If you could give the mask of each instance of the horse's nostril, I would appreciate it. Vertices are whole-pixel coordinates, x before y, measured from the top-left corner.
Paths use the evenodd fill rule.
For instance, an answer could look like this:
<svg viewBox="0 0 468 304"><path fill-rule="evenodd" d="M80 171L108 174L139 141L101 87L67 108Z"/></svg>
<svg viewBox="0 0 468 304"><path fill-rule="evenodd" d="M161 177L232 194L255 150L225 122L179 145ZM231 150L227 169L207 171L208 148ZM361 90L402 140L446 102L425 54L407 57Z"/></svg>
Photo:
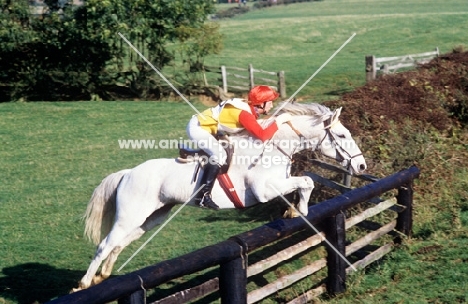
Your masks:
<svg viewBox="0 0 468 304"><path fill-rule="evenodd" d="M365 171L366 169L366 165L364 164L360 164L359 168L361 172L362 171Z"/></svg>

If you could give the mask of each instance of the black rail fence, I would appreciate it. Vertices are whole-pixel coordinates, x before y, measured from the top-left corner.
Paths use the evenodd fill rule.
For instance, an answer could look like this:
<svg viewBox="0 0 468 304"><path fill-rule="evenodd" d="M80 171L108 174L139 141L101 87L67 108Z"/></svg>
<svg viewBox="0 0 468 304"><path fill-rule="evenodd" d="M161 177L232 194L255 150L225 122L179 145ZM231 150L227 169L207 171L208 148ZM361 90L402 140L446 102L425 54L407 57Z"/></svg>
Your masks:
<svg viewBox="0 0 468 304"><path fill-rule="evenodd" d="M305 303L325 292L334 295L346 290L346 275L353 269L360 269L381 258L405 238L411 236L412 222L413 180L418 177L420 172L417 167L413 166L355 189L344 186L339 186L343 194L309 207L307 222L302 218L279 219L249 231L234 236L224 241L169 260L163 261L125 275L113 277L87 289L52 300L48 303L106 303L112 301L123 303L147 303L146 290L154 288L164 283L214 267L219 270L219 276L200 285L176 293L153 302L157 304L191 302L219 290L220 303L255 303L327 267L327 278L288 303ZM323 236L327 238L326 257L316 260L305 267L252 291L247 291L248 277L259 274L325 241ZM303 231L310 235L310 224L323 230L252 265L248 265L248 256L256 250ZM357 224L368 224L369 233L352 242L346 239L346 231ZM366 220L384 211L394 214L388 223L378 224ZM353 259L352 267L343 257L350 256L366 246L371 247L372 251ZM364 211L346 218L345 213L362 202L367 202ZM383 245L372 245L384 235L388 236ZM391 199L383 200L378 198L389 191L391 195ZM312 173L312 178L317 182L325 182ZM365 176L368 181L373 179ZM397 195L392 191L396 189Z"/></svg>

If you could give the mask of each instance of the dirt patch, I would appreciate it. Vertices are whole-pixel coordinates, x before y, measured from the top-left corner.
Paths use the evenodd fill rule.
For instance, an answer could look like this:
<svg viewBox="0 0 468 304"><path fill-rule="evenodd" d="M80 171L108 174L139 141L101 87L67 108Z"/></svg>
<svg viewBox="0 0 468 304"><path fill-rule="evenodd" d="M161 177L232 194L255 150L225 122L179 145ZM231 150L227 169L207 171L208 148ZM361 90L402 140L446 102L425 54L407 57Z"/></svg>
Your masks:
<svg viewBox="0 0 468 304"><path fill-rule="evenodd" d="M424 65L419 66L416 70L390 75L385 75L343 96L341 100L325 102L333 109L340 106L344 107L342 120L353 134L359 135L366 132L380 133L389 129L390 124L400 124L405 121L410 120L422 126L430 125L440 131L446 131L456 126L467 125L468 119L468 52L462 52L443 55Z"/></svg>
<svg viewBox="0 0 468 304"><path fill-rule="evenodd" d="M459 52L441 56L410 71L382 76L375 80L346 94L339 100L324 102L332 109L343 107L341 121L350 130L364 154L368 167L367 173L379 177L387 176L399 170L415 165L421 169L420 181L417 186L418 195L430 197L432 202L444 201L445 205L449 204L458 205L452 199L458 197L466 201L466 188L453 186L463 182L456 179L456 169L468 166L468 95L468 52ZM324 172L310 164L309 160L321 156L309 151L303 151L294 156L295 161L291 171L296 175L301 175L303 171L313 171L338 182L342 181L341 175ZM332 191L325 189L316 183L314 201L320 201L338 195ZM453 185L448 193L439 190L446 185ZM445 215L449 217L453 216L451 208ZM437 223L445 223L437 219L432 219ZM440 206L436 202L434 208Z"/></svg>

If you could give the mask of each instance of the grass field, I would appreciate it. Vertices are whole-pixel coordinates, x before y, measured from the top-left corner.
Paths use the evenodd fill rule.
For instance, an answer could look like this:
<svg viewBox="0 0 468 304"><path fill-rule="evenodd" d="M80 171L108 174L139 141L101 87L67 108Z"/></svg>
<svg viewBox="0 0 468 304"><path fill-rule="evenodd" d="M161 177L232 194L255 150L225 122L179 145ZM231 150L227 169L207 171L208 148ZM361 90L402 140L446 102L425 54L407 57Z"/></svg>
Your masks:
<svg viewBox="0 0 468 304"><path fill-rule="evenodd" d="M185 125L193 111L183 102L130 102L18 103L0 104L0 162L2 176L0 187L0 303L41 303L68 292L83 275L94 253L94 246L82 238L83 226L81 219L92 191L106 175L121 169L132 167L150 158L175 156L176 150L119 149L118 139L171 139L185 137ZM225 39L225 48L222 54L207 58L207 64L223 64L233 66L245 66L250 63L261 69L286 71L289 95L293 92L355 31L357 36L299 95L314 100L330 99L364 82L364 55L386 56L425 52L437 47L444 53L459 45L468 43L468 6L465 0L431 1L351 1L325 0L252 11L245 15L220 22ZM423 303L435 298L438 303L468 302L467 240L468 208L459 216L460 230L450 234L442 232L432 234L430 240L422 240L427 227L415 223L416 239L407 243L406 248L392 253L391 262L378 265L352 278L347 295L329 301L339 303L395 303ZM278 216L278 208L263 206L245 212L231 211L214 212L192 208L185 208L121 273L126 273L156 262L181 255L258 226ZM119 259L117 268L146 240L147 236L125 249ZM453 218L440 218L440 223L450 223ZM460 174L459 180L468 185L467 177ZM450 194L450 188L440 190Z"/></svg>
<svg viewBox="0 0 468 304"><path fill-rule="evenodd" d="M83 239L81 218L91 193L103 177L120 169L132 167L150 158L175 155L175 150L119 149L118 139L162 139L184 137L184 126L191 113L187 105L178 103L134 102L78 102L74 103L13 103L0 105L0 120L2 180L0 195L2 210L0 214L0 260L2 268L0 279L0 303L25 303L42 302L67 292L84 273L94 252L94 246ZM215 212L186 207L121 273L135 270L155 262L174 257L223 240L232 235L238 234L279 216L278 209L266 206L243 212L233 211ZM437 237L441 245L423 256L434 261L428 264L424 261L418 261L405 250L392 254L394 263L380 265L375 272L355 277L351 296L366 301L372 299L365 289L386 288L390 289L382 295L391 299L403 298L412 292L401 288L410 288L414 282L397 285L392 280L392 275L403 267L412 267L418 271L427 271L440 274L439 281L432 281L434 293L440 292L440 283L449 284L454 288L462 288L466 280L466 240L446 243L442 234ZM142 244L148 235L124 250L118 263L117 268ZM408 244L407 250L415 252L425 247L424 243L415 241ZM447 251L451 255L437 256L442 250ZM411 276L402 278L408 280L415 279ZM415 228L420 234L421 227ZM448 294L446 299L454 299Z"/></svg>
<svg viewBox="0 0 468 304"><path fill-rule="evenodd" d="M269 71L285 71L288 95L292 94L355 32L357 35L315 78L298 96L310 96L316 100L326 100L336 98L338 94L363 84L365 80L365 55L373 55L380 57L395 56L433 51L437 46L442 53L451 51L456 46L467 45L468 19L468 6L464 0L418 0L412 1L394 0L361 0L326 0L286 5L280 5L266 9L252 10L248 13L220 23L225 40L223 52L219 55L207 57L207 65L220 65L246 67L251 63L254 67Z"/></svg>
<svg viewBox="0 0 468 304"><path fill-rule="evenodd" d="M94 246L82 239L83 228L81 218L93 190L105 176L120 169L132 167L148 159L176 155L176 150L146 150L120 149L118 139L174 139L185 135L185 124L191 116L191 110L186 104L143 102L114 102L98 103L84 102L80 103L13 103L0 105L0 130L2 145L0 156L2 167L2 182L0 186L0 197L2 209L0 216L0 264L2 268L0 279L0 303L16 299L20 303L42 302L53 296L66 293L84 273L94 253ZM249 212L238 215L236 211L224 211L217 213L187 207L122 272L132 271L154 262L177 256L222 240L271 219L270 214L254 218ZM137 249L136 244L122 254L122 263ZM28 292L23 291L27 285Z"/></svg>

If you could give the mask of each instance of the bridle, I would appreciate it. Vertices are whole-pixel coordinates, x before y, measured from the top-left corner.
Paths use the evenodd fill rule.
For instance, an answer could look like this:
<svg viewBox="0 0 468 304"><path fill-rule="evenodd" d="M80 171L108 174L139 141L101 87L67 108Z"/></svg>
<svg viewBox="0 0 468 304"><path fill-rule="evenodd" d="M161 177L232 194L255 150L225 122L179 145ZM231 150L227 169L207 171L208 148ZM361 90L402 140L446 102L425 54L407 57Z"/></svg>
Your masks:
<svg viewBox="0 0 468 304"><path fill-rule="evenodd" d="M342 159L336 161L347 161L346 167L348 170L351 165L351 161L355 158L364 155L361 153L359 153L355 155L351 155L347 150L346 151L336 138L334 133L331 130L333 124L330 117L323 122L324 124L325 134L317 146L317 148L321 150L321 146L326 137L327 138L328 138L331 144L335 146L335 151L336 149L337 155Z"/></svg>
<svg viewBox="0 0 468 304"><path fill-rule="evenodd" d="M334 145L338 156L340 157L340 161L346 160L347 162L346 166L345 166L348 170L351 165L351 160L364 154L360 153L355 155L351 155L347 150L346 151L336 138L336 135L330 130L333 125L330 117L323 122L324 126L325 133L323 137L320 141L316 146L315 149L319 149L320 152L322 152L320 147L326 138L328 138L331 144ZM297 129L293 125L290 120L287 123L293 131L297 134L300 139L305 139L305 136ZM279 146L275 144L274 145L278 150L292 161L292 155L290 155Z"/></svg>

